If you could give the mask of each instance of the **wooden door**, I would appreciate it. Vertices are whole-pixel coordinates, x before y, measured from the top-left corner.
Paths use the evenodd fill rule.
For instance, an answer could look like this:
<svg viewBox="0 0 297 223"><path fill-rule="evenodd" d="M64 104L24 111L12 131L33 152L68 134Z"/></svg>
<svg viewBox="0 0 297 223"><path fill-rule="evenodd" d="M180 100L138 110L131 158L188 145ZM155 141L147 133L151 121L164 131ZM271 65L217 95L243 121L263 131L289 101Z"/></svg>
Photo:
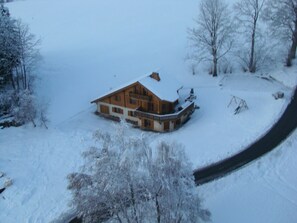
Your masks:
<svg viewBox="0 0 297 223"><path fill-rule="evenodd" d="M100 105L100 112L104 114L110 114L109 109L109 107L104 105Z"/></svg>
<svg viewBox="0 0 297 223"><path fill-rule="evenodd" d="M169 121L165 121L167 122L164 122L164 131L169 131Z"/></svg>

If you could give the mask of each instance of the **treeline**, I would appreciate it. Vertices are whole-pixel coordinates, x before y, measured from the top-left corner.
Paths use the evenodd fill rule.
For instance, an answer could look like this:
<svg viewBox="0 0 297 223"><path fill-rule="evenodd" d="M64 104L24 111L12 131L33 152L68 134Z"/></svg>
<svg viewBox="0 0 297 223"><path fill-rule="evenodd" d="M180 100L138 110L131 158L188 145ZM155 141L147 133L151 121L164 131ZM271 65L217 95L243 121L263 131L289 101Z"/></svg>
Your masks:
<svg viewBox="0 0 297 223"><path fill-rule="evenodd" d="M0 6L0 127L18 126L30 122L35 126L37 117L44 124L46 124L45 110L40 108L41 106L36 104L36 98L34 92L34 83L35 77L34 72L40 58L38 47L41 41L38 39L30 32L29 27L20 20L12 18L7 7L2 4Z"/></svg>
<svg viewBox="0 0 297 223"><path fill-rule="evenodd" d="M292 66L292 61L296 58L297 38L297 0L240 0L232 7L223 0L202 0L200 3L199 14L195 22L195 27L189 30L189 38L192 46L188 58L192 62L191 67L194 75L196 64L202 62L208 62L210 66L209 73L216 77L219 72L232 72L232 67L234 64L234 60L239 62L243 70L253 73L266 66L270 66L277 57L282 57L285 65L289 67Z"/></svg>
<svg viewBox="0 0 297 223"><path fill-rule="evenodd" d="M0 3L4 3L13 2L13 0L0 0Z"/></svg>

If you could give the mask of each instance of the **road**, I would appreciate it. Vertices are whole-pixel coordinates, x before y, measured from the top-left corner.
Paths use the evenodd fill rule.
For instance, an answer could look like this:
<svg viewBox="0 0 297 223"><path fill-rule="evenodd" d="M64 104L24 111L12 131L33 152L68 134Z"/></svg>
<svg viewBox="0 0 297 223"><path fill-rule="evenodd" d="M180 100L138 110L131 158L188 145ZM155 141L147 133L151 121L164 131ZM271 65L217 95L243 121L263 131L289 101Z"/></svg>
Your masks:
<svg viewBox="0 0 297 223"><path fill-rule="evenodd" d="M196 184L199 185L218 179L225 176L267 153L275 148L283 141L288 137L297 126L297 88L296 88L290 103L281 117L267 133L261 138L249 146L244 150L232 156L218 162L194 171L194 175Z"/></svg>

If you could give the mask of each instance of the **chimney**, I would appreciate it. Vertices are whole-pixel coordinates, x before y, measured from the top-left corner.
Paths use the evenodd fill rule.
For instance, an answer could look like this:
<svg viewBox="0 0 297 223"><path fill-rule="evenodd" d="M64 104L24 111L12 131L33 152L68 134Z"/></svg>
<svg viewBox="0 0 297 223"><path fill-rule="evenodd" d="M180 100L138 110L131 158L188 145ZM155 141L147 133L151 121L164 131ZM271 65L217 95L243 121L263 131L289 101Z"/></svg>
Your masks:
<svg viewBox="0 0 297 223"><path fill-rule="evenodd" d="M158 81L160 81L161 80L159 74L160 73L154 72L149 76L152 78Z"/></svg>

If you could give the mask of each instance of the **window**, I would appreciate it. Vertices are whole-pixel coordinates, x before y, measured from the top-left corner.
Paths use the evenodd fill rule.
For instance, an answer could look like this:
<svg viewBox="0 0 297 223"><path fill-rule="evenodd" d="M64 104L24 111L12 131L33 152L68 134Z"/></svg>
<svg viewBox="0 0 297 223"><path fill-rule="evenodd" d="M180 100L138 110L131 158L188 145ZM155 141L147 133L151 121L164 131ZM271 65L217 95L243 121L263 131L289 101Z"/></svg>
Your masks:
<svg viewBox="0 0 297 223"><path fill-rule="evenodd" d="M134 87L134 93L138 94L140 92L139 85L135 86Z"/></svg>
<svg viewBox="0 0 297 223"><path fill-rule="evenodd" d="M104 105L100 105L100 112L104 114L109 114L109 107Z"/></svg>
<svg viewBox="0 0 297 223"><path fill-rule="evenodd" d="M151 121L146 119L144 119L144 127L150 127L151 125Z"/></svg>
<svg viewBox="0 0 297 223"><path fill-rule="evenodd" d="M164 122L164 131L168 131L170 126L169 121L165 121L167 122Z"/></svg>
<svg viewBox="0 0 297 223"><path fill-rule="evenodd" d="M133 124L134 125L138 125L138 121L134 121L129 119L125 119L127 123Z"/></svg>
<svg viewBox="0 0 297 223"><path fill-rule="evenodd" d="M136 100L132 98L130 98L129 101L130 104L136 105L137 104L137 100Z"/></svg>
<svg viewBox="0 0 297 223"><path fill-rule="evenodd" d="M144 87L143 90L143 95L147 96L145 95L147 95L147 91Z"/></svg>
<svg viewBox="0 0 297 223"><path fill-rule="evenodd" d="M167 113L168 112L168 108L167 104L163 103L165 104L162 104L162 113Z"/></svg>
<svg viewBox="0 0 297 223"><path fill-rule="evenodd" d="M123 109L115 107L113 107L112 110L115 114L116 113L123 114Z"/></svg>
<svg viewBox="0 0 297 223"><path fill-rule="evenodd" d="M128 111L128 116L135 117L135 115L134 111Z"/></svg>
<svg viewBox="0 0 297 223"><path fill-rule="evenodd" d="M114 98L115 101L121 101L121 97L119 95L115 95Z"/></svg>
<svg viewBox="0 0 297 223"><path fill-rule="evenodd" d="M150 111L154 111L154 104L152 103L148 103L148 110Z"/></svg>

